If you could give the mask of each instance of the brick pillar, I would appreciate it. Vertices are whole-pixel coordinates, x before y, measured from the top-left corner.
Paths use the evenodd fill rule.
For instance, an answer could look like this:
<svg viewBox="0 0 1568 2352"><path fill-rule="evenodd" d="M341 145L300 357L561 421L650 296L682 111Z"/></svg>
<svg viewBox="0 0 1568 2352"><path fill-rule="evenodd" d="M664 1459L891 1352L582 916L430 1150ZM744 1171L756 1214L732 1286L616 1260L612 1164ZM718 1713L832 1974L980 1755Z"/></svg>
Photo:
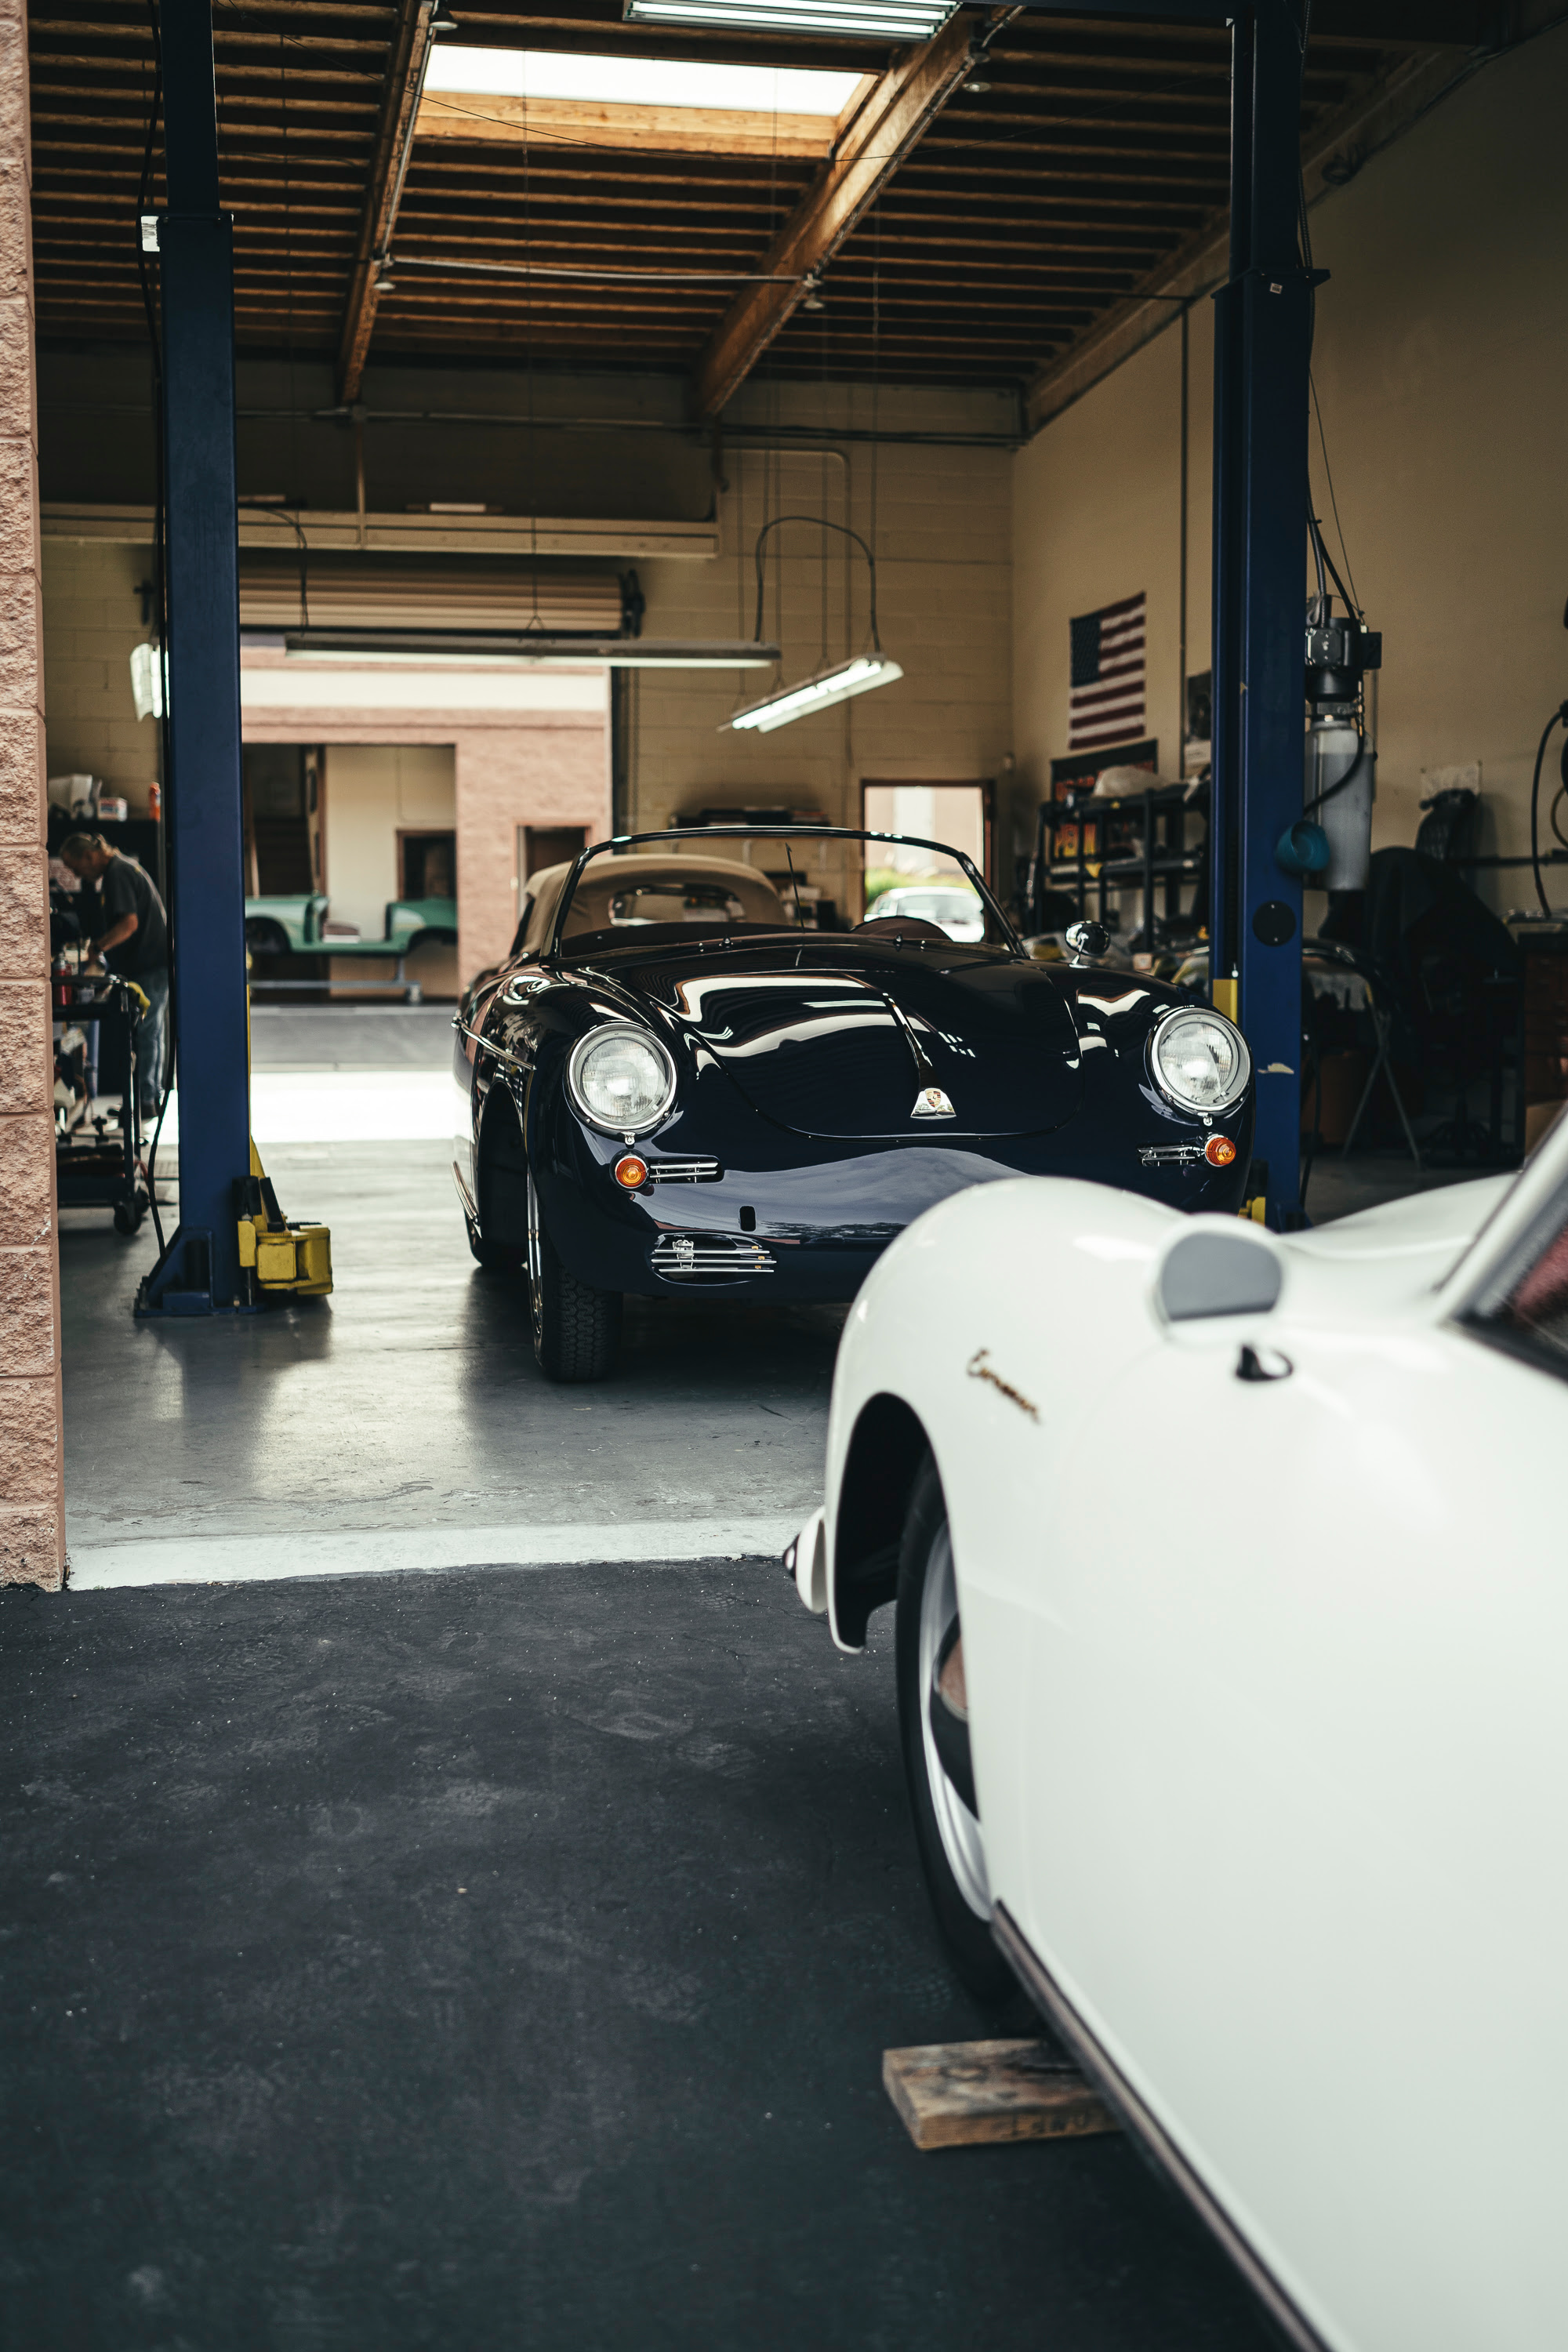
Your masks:
<svg viewBox="0 0 1568 2352"><path fill-rule="evenodd" d="M45 771L26 15L25 0L0 0L0 1582L32 1582L58 1591L65 1565L58 1277L56 1233L44 781Z"/></svg>

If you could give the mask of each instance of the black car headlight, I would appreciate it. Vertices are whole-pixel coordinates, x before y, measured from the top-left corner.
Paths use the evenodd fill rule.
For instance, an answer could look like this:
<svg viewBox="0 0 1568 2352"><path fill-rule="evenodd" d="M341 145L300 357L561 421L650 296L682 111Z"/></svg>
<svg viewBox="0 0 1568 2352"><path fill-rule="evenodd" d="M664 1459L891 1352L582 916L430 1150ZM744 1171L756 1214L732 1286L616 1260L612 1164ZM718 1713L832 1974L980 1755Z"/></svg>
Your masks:
<svg viewBox="0 0 1568 2352"><path fill-rule="evenodd" d="M1244 1094L1251 1075L1250 1055L1239 1030L1216 1011L1184 1007L1167 1013L1157 1025L1149 1043L1152 1072L1162 1092L1184 1110L1214 1115L1228 1108Z"/></svg>
<svg viewBox="0 0 1568 2352"><path fill-rule="evenodd" d="M592 1126L603 1131L627 1137L647 1131L664 1118L673 1099L677 1082L673 1059L661 1042L646 1030L629 1023L609 1023L595 1029L574 1045L567 1064L567 1087L577 1112Z"/></svg>

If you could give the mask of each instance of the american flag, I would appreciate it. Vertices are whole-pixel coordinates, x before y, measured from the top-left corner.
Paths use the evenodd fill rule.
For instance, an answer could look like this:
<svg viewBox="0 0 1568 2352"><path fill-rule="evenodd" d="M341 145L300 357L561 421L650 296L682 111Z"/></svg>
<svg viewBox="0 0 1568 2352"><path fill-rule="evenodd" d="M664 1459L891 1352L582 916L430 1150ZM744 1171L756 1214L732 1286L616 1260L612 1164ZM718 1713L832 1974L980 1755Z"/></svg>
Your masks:
<svg viewBox="0 0 1568 2352"><path fill-rule="evenodd" d="M1145 639L1146 593L1140 593L1070 622L1070 662L1069 751L1090 751L1142 738L1145 723Z"/></svg>

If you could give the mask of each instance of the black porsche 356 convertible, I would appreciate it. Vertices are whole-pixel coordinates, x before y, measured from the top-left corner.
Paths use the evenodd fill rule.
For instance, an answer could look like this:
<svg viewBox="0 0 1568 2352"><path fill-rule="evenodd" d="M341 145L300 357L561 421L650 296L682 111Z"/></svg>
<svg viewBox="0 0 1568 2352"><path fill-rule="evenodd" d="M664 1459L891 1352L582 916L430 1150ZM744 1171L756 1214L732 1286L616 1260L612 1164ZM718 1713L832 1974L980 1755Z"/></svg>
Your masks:
<svg viewBox="0 0 1568 2352"><path fill-rule="evenodd" d="M1160 981L1098 966L1089 951L1056 963L1032 961L968 859L936 844L907 843L959 865L984 911L984 938L962 941L912 913L873 919L840 933L805 928L801 904L739 854L745 844L779 838L734 825L619 837L534 877L510 958L472 982L456 1017L455 1075L462 1098L453 1168L473 1254L481 1264L526 1270L538 1361L552 1380L592 1381L613 1368L625 1293L663 1297L694 1286L742 1298L850 1299L881 1250L923 1210L966 1185L1022 1174L1070 1174L1146 1193L1184 1209L1234 1211L1242 1202L1254 1122L1251 1065L1241 1034L1221 1015ZM896 837L816 826L802 836L863 846Z"/></svg>

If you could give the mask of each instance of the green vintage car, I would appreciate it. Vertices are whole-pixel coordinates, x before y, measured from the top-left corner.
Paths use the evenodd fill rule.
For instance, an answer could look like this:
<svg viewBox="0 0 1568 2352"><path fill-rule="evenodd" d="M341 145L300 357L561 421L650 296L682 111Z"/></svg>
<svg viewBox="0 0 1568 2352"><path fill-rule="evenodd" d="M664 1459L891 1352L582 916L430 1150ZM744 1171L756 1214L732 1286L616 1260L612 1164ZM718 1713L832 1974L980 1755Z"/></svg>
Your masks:
<svg viewBox="0 0 1568 2352"><path fill-rule="evenodd" d="M326 936L331 902L325 894L247 897L245 902L245 940L253 957L292 952L349 958L378 957L402 959L416 947L427 941L457 943L457 902L448 897L390 902L385 908L383 938Z"/></svg>

